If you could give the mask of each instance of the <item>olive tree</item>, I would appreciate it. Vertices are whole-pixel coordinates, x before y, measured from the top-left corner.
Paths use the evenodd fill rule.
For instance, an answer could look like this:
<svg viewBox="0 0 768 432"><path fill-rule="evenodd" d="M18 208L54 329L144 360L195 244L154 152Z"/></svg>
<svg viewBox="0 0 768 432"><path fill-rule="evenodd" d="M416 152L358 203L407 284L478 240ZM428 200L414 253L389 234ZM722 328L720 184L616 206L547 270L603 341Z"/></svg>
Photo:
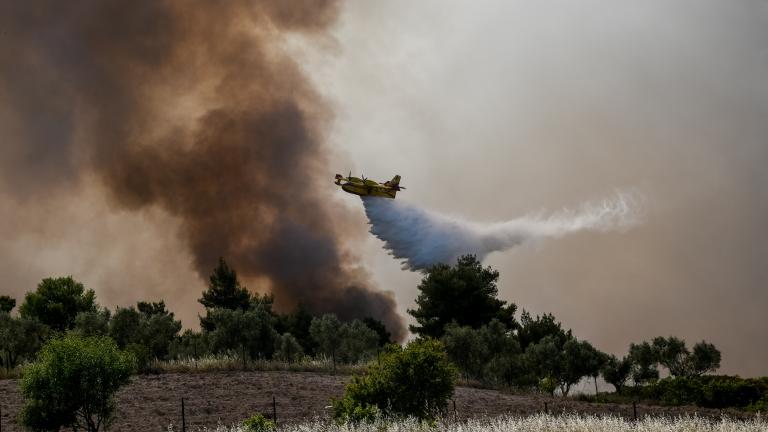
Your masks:
<svg viewBox="0 0 768 432"><path fill-rule="evenodd" d="M219 308L211 310L208 316L215 330L209 333L210 338L213 349L218 352L229 351L238 351L245 369L249 358L271 358L275 347L275 341L277 334L274 328L274 317L267 311L262 308L257 308L245 311L240 309L236 310Z"/></svg>
<svg viewBox="0 0 768 432"><path fill-rule="evenodd" d="M21 390L25 400L25 405L21 413L21 423L32 430L57 430L64 428L94 432L106 429L112 417L115 406L113 397L117 390L128 382L135 365L135 360L132 355L119 350L115 342L107 337L83 337L71 333L62 337L51 339L41 350L36 361L26 367L21 383Z"/></svg>
<svg viewBox="0 0 768 432"><path fill-rule="evenodd" d="M48 328L36 321L18 317L13 317L4 312L0 312L0 363L8 372L15 367L22 361L26 359L31 359L34 354L40 349L42 342L49 332Z"/></svg>
<svg viewBox="0 0 768 432"><path fill-rule="evenodd" d="M615 355L610 355L604 365L601 372L604 380L615 387L617 393L621 394L621 393L632 373L632 362L630 358L626 356L620 360Z"/></svg>
<svg viewBox="0 0 768 432"><path fill-rule="evenodd" d="M310 334L317 347L317 351L321 354L328 356L332 359L334 370L336 366L337 355L342 343L342 337L341 330L342 324L334 314L324 314L323 316L313 319L310 325Z"/></svg>

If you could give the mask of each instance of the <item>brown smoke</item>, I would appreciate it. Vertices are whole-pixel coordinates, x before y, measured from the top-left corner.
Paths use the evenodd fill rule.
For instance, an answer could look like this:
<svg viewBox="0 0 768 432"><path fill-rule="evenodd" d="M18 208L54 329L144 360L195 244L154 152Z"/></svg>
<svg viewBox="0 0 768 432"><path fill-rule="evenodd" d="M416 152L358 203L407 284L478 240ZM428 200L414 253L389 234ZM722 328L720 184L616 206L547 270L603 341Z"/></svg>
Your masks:
<svg viewBox="0 0 768 432"><path fill-rule="evenodd" d="M317 312L334 312L344 319L370 315L383 319L396 337L405 335L391 293L371 290L367 275L356 266L357 258L344 249L343 240L350 235L336 221L338 213L328 202L324 134L333 115L310 84L298 64L285 53L292 34L321 39L338 14L338 0L313 1L139 2L81 0L72 2L7 2L0 6L0 94L0 137L4 142L1 179L18 199L37 197L82 180L84 173L95 174L117 208L135 210L158 207L179 220L181 235L192 252L193 266L204 277L222 255L247 279L259 281L276 295L278 306L285 309L301 302Z"/></svg>

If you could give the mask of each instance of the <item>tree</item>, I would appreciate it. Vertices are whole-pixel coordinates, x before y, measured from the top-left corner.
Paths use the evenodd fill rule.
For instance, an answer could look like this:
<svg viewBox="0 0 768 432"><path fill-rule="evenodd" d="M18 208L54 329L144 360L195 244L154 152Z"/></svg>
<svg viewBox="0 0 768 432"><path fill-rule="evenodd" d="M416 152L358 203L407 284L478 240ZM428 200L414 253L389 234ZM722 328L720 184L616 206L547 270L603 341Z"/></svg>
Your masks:
<svg viewBox="0 0 768 432"><path fill-rule="evenodd" d="M595 386L595 394L599 394L597 379L608 360L609 356L585 341L582 341L587 352L586 363L586 367L587 375L593 378Z"/></svg>
<svg viewBox="0 0 768 432"><path fill-rule="evenodd" d="M315 344L310 333L310 327L314 317L307 310L301 303L293 312L286 314L277 316L276 329L279 333L290 333L300 344L305 354L310 355L315 355Z"/></svg>
<svg viewBox="0 0 768 432"><path fill-rule="evenodd" d="M210 343L208 333L202 332L197 332L187 329L182 335L174 340L169 347L169 356L174 359L187 359L191 358L196 359L206 354L210 353Z"/></svg>
<svg viewBox="0 0 768 432"><path fill-rule="evenodd" d="M615 356L611 355L608 358L602 369L602 374L605 381L611 384L615 387L617 393L621 394L622 390L626 384L632 372L632 362L629 357L625 357L620 360Z"/></svg>
<svg viewBox="0 0 768 432"><path fill-rule="evenodd" d="M118 307L110 323L109 334L117 343L121 349L128 349L136 354L141 370L148 363L142 360L163 359L168 357L170 345L177 337L178 333L181 329L181 322L174 319L174 314L166 310L165 303L161 301L156 303L142 302L137 303L138 310L133 307L124 308ZM143 349L138 347L143 345Z"/></svg>
<svg viewBox="0 0 768 432"><path fill-rule="evenodd" d="M277 337L276 342L275 357L283 361L292 362L300 361L304 354L303 349L295 337L288 332Z"/></svg>
<svg viewBox="0 0 768 432"><path fill-rule="evenodd" d="M509 386L523 384L525 372L522 367L521 350L519 343L511 330L495 319L488 324L477 330L478 337L487 354L483 360L483 367L479 378L484 382L494 384L503 383Z"/></svg>
<svg viewBox="0 0 768 432"><path fill-rule="evenodd" d="M432 419L445 409L454 389L456 373L440 342L433 340L416 340L408 344L405 348L395 345L389 345L381 355L377 363L372 363L365 375L353 377L350 383L346 386L344 396L340 399L332 402L335 419L351 421L371 420L379 415L390 417L414 417L422 419Z"/></svg>
<svg viewBox="0 0 768 432"><path fill-rule="evenodd" d="M310 334L317 347L318 352L331 357L334 371L336 367L337 354L342 342L341 323L334 314L324 314L323 316L313 319L310 326Z"/></svg>
<svg viewBox="0 0 768 432"><path fill-rule="evenodd" d="M671 336L669 338L659 337L654 338L651 345L655 353L658 362L663 366L667 368L672 376L683 376L687 375L688 363L690 352L687 348L685 342L681 339Z"/></svg>
<svg viewBox="0 0 768 432"><path fill-rule="evenodd" d="M515 328L514 314L517 307L496 298L498 293L497 282L499 273L490 267L484 268L474 255L466 255L458 258L456 265L437 264L427 269L424 277L418 287L420 293L416 301L417 309L407 311L415 318L419 325L409 327L412 331L423 337L441 338L445 326L454 321L460 326L468 326L478 328L495 318L509 328Z"/></svg>
<svg viewBox="0 0 768 432"><path fill-rule="evenodd" d="M531 344L526 348L525 353L526 362L535 374L539 383L541 389L553 395L555 391L561 382L561 378L564 373L564 355L561 342L554 335L549 335L540 340L538 343Z"/></svg>
<svg viewBox="0 0 768 432"><path fill-rule="evenodd" d="M378 342L379 347L382 347L392 343L391 334L386 328L383 322L374 318L370 317L365 317L362 321L366 326L372 330L377 333L379 339Z"/></svg>
<svg viewBox="0 0 768 432"><path fill-rule="evenodd" d="M467 326L460 326L454 322L445 327L445 330L441 340L449 359L457 366L459 371L463 374L465 379L476 377L479 378L482 374L482 370L485 365L488 354L488 350L479 336L479 331Z"/></svg>
<svg viewBox="0 0 768 432"><path fill-rule="evenodd" d="M117 344L120 349L125 349L129 344L137 342L141 339L141 314L133 307L124 308L117 307L115 313L110 322L109 329L109 335Z"/></svg>
<svg viewBox="0 0 768 432"><path fill-rule="evenodd" d="M342 324L341 329L341 342L337 356L339 360L345 363L356 363L364 359L374 357L379 345L379 335L368 327L362 322L358 320L353 320L352 322Z"/></svg>
<svg viewBox="0 0 768 432"><path fill-rule="evenodd" d="M174 319L174 314L166 309L163 301L156 303L151 303L139 302L137 306L142 315L140 319L140 341L147 347L151 357L161 359L167 358L170 345L177 336L182 327L181 322Z"/></svg>
<svg viewBox="0 0 768 432"><path fill-rule="evenodd" d="M662 365L667 368L672 376L697 376L702 375L707 372L716 370L720 366L721 355L715 346L704 341L696 344L692 352L687 349L685 342L681 339L670 336L669 338L657 337L653 339L652 346L656 354L658 362Z"/></svg>
<svg viewBox="0 0 768 432"><path fill-rule="evenodd" d="M45 337L47 336L48 328L36 321L23 318L12 317L7 312L0 312L0 364L9 371L18 365L22 360L31 359L40 348Z"/></svg>
<svg viewBox="0 0 768 432"><path fill-rule="evenodd" d="M113 396L118 389L127 383L134 368L135 358L119 350L114 341L106 337L81 337L74 334L68 334L62 337L50 340L41 350L36 361L26 368L21 383L21 391L27 401L21 413L21 423L33 430L58 430L63 427L79 430L94 431L105 430L111 419L114 409Z"/></svg>
<svg viewBox="0 0 768 432"><path fill-rule="evenodd" d="M632 363L632 377L635 385L640 385L657 380L659 377L659 373L657 369L657 354L649 342L644 342L640 344L631 343L628 357Z"/></svg>
<svg viewBox="0 0 768 432"><path fill-rule="evenodd" d="M101 310L78 313L75 319L73 330L75 332L81 336L105 336L109 334L109 326L111 314L107 308Z"/></svg>
<svg viewBox="0 0 768 432"><path fill-rule="evenodd" d="M64 331L70 329L74 326L76 315L81 312L93 312L97 310L95 302L95 294L93 290L85 290L84 286L70 277L50 278L43 279L35 291L27 293L19 311L22 318L35 319L56 331Z"/></svg>
<svg viewBox="0 0 768 432"><path fill-rule="evenodd" d="M15 299L11 297L6 295L2 295L1 297L0 295L0 313L5 312L5 313L9 313L12 311L16 304L16 300Z"/></svg>
<svg viewBox="0 0 768 432"><path fill-rule="evenodd" d="M565 342L573 337L571 330L564 330L560 322L558 322L552 314L546 314L533 318L527 311L523 311L521 315L520 323L517 335L520 345L523 350L527 349L529 345L537 344L546 337L550 336L556 340L558 346L562 346Z"/></svg>
<svg viewBox="0 0 768 432"><path fill-rule="evenodd" d="M564 397L568 395L571 387L579 382L583 377L597 375L599 372L599 363L597 351L593 346L586 341L579 341L575 338L567 340L563 347L563 364L561 370L561 374L557 377L561 392Z"/></svg>
<svg viewBox="0 0 768 432"><path fill-rule="evenodd" d="M250 306L251 296L247 289L243 287L237 277L236 271L228 266L224 259L220 258L217 266L213 271L209 279L209 286L207 290L202 293L202 298L198 300L203 306L209 309L220 308L232 310L247 310Z"/></svg>
<svg viewBox="0 0 768 432"><path fill-rule="evenodd" d="M693 346L693 352L689 360L689 372L691 375L698 376L702 375L708 372L712 372L716 370L720 367L721 355L720 351L712 344L705 341L702 341Z"/></svg>
<svg viewBox="0 0 768 432"><path fill-rule="evenodd" d="M275 341L277 333L274 329L274 317L268 312L262 308L247 310L233 310L220 308L212 310L209 316L215 330L209 333L213 349L218 352L234 350L240 354L244 369L249 358L271 358L274 351Z"/></svg>
<svg viewBox="0 0 768 432"><path fill-rule="evenodd" d="M445 347L449 359L454 363L467 379L474 378L490 384L504 383L510 385L520 382L520 378L523 374L520 356L521 352L520 347L512 332L498 320L494 319L488 324L477 329L466 326L462 327L452 323L447 326L441 341Z"/></svg>

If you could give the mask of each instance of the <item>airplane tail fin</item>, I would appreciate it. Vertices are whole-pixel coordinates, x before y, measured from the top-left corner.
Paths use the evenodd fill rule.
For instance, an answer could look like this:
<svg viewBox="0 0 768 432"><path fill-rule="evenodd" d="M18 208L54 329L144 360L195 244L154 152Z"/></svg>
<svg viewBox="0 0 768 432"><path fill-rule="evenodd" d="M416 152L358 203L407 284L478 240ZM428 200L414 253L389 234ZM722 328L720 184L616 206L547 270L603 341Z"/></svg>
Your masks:
<svg viewBox="0 0 768 432"><path fill-rule="evenodd" d="M395 198L397 191L398 191L405 188L404 187L400 187L399 184L401 177L400 175L395 175L393 179L389 181L385 182L385 186L389 186L391 188L387 193L392 197L390 198Z"/></svg>

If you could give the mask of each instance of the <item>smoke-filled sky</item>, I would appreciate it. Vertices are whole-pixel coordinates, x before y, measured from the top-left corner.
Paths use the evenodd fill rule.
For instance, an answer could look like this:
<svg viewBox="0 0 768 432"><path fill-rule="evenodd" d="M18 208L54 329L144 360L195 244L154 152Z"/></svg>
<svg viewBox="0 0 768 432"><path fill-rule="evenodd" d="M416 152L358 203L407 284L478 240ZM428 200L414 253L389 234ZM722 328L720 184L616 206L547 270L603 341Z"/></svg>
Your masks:
<svg viewBox="0 0 768 432"><path fill-rule="evenodd" d="M7 2L0 5L0 213L2 291L19 298L45 276L71 274L96 290L99 301L106 306L163 298L190 327L196 323L204 277L220 254L231 260L253 290L275 290L284 307L304 300L317 309L371 313L397 323L393 308L402 316L413 303L420 274L403 270L368 230L361 200L330 187L334 172L354 171L382 181L400 173L404 187L397 199L422 209L478 222L499 222L601 199L619 190L635 190L644 197L643 223L623 232L584 232L491 254L485 261L501 271L500 296L534 313L552 312L579 336L612 353L625 354L628 343L670 333L694 342L706 338L723 350L723 372L748 375L768 374L768 265L768 177L768 5L760 1L497 1L460 2L399 0L386 2L239 2L217 3L148 2L143 6L112 1Z"/></svg>

